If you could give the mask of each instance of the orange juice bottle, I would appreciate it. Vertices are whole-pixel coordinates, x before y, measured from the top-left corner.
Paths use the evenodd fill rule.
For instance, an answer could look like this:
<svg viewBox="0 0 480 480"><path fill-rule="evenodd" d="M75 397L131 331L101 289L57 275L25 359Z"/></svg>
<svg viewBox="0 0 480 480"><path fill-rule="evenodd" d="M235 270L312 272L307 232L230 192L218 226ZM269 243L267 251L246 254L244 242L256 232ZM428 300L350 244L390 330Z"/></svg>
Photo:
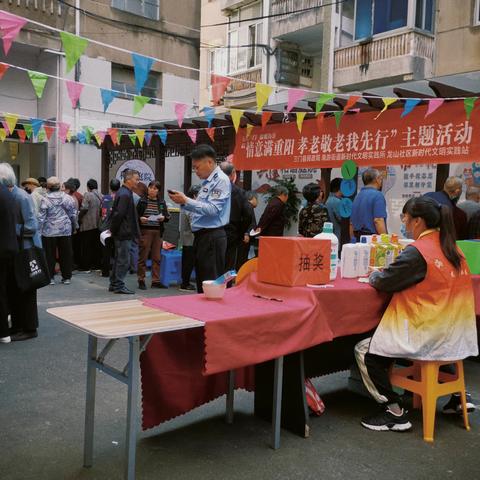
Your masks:
<svg viewBox="0 0 480 480"><path fill-rule="evenodd" d="M370 260L370 267L375 267L376 265L376 253L378 246L378 242L377 235L372 235L371 241Z"/></svg>

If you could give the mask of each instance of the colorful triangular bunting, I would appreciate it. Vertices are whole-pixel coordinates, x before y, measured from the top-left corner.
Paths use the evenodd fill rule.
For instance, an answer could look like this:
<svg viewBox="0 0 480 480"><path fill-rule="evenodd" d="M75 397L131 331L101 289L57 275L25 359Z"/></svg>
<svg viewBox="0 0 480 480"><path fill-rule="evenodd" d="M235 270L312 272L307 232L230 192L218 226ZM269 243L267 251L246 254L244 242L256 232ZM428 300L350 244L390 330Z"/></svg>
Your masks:
<svg viewBox="0 0 480 480"><path fill-rule="evenodd" d="M75 65L78 61L88 45L88 40L77 36L67 32L60 32L60 35L64 50L66 59L66 72L68 73Z"/></svg>
<svg viewBox="0 0 480 480"><path fill-rule="evenodd" d="M305 95L305 91L301 89L296 88L292 88L288 90L288 92L287 113L291 111L295 106Z"/></svg>
<svg viewBox="0 0 480 480"><path fill-rule="evenodd" d="M479 97L470 97L464 99L464 106L467 120L469 120L476 101Z"/></svg>
<svg viewBox="0 0 480 480"><path fill-rule="evenodd" d="M426 113L425 116L426 117L433 113L444 103L444 99L442 98L433 98L435 99L430 99L428 102L428 108Z"/></svg>
<svg viewBox="0 0 480 480"><path fill-rule="evenodd" d="M249 138L252 132L253 131L254 125L250 124L247 124L246 127L246 138Z"/></svg>
<svg viewBox="0 0 480 480"><path fill-rule="evenodd" d="M94 136L96 140L98 145L100 146L103 144L106 134L106 132L104 131L97 131Z"/></svg>
<svg viewBox="0 0 480 480"><path fill-rule="evenodd" d="M112 102L118 95L118 93L114 91L106 89L100 89L102 102L104 110L105 113L106 111Z"/></svg>
<svg viewBox="0 0 480 480"><path fill-rule="evenodd" d="M144 107L150 100L150 99L151 98L143 96L138 95L134 96L134 112L133 110L134 115L137 115Z"/></svg>
<svg viewBox="0 0 480 480"><path fill-rule="evenodd" d="M342 118L345 112L343 111L336 111L332 113L334 113L337 130L339 128Z"/></svg>
<svg viewBox="0 0 480 480"><path fill-rule="evenodd" d="M20 141L21 143L25 143L26 138L26 134L25 130L23 130L17 129L17 133Z"/></svg>
<svg viewBox="0 0 480 480"><path fill-rule="evenodd" d="M144 141L145 135L145 130L141 129L136 129L134 130L140 145L141 146L142 146Z"/></svg>
<svg viewBox="0 0 480 480"><path fill-rule="evenodd" d="M326 93L322 93L317 100L316 105L316 114L318 114L326 103L331 100L335 97L335 94Z"/></svg>
<svg viewBox="0 0 480 480"><path fill-rule="evenodd" d="M27 139L30 139L32 135L33 131L32 126L31 124L24 124L23 127L26 134Z"/></svg>
<svg viewBox="0 0 480 480"><path fill-rule="evenodd" d="M51 138L55 129L53 126L44 125L44 129L46 137L47 137L47 141L50 141Z"/></svg>
<svg viewBox="0 0 480 480"><path fill-rule="evenodd" d="M404 109L401 115L401 119L407 115L412 112L412 110L422 101L419 99L409 98L411 99L407 99L404 105Z"/></svg>
<svg viewBox="0 0 480 480"><path fill-rule="evenodd" d="M5 141L7 134L4 128L0 128L0 141L3 143Z"/></svg>
<svg viewBox="0 0 480 480"><path fill-rule="evenodd" d="M43 119L31 118L31 123L33 134L34 136L38 136L38 134L43 124Z"/></svg>
<svg viewBox="0 0 480 480"><path fill-rule="evenodd" d="M357 102L361 97L362 96L353 95L348 98L347 102L344 107L343 112L346 112L352 108Z"/></svg>
<svg viewBox="0 0 480 480"><path fill-rule="evenodd" d="M215 116L215 109L212 107L207 107L209 106L205 107L204 106L203 111L206 118L207 118L209 127L210 127Z"/></svg>
<svg viewBox="0 0 480 480"><path fill-rule="evenodd" d="M148 78L148 76L154 61L152 58L147 57L134 53L131 54L134 66L135 81L137 94L141 96L141 92Z"/></svg>
<svg viewBox="0 0 480 480"><path fill-rule="evenodd" d="M136 134L128 134L128 136L133 146L136 146L137 137Z"/></svg>
<svg viewBox="0 0 480 480"><path fill-rule="evenodd" d="M9 114L5 114L4 116L6 124L7 124L9 134L12 134L14 130L18 120L19 116L17 115Z"/></svg>
<svg viewBox="0 0 480 480"><path fill-rule="evenodd" d="M263 129L266 125L267 125L273 114L273 112L264 112L266 111L262 112L261 123Z"/></svg>
<svg viewBox="0 0 480 480"><path fill-rule="evenodd" d="M212 101L213 105L219 105L222 98L223 97L228 86L232 80L226 77L213 74L211 74L211 87Z"/></svg>
<svg viewBox="0 0 480 480"><path fill-rule="evenodd" d="M158 130L157 133L160 139L164 146L165 145L166 145L168 134L167 130L163 129L164 130Z"/></svg>
<svg viewBox="0 0 480 480"><path fill-rule="evenodd" d="M118 129L116 128L108 128L107 131L108 135L110 136L111 140L114 145L118 145L119 143Z"/></svg>
<svg viewBox="0 0 480 480"><path fill-rule="evenodd" d="M384 107L383 108L375 118L376 119L384 112L388 109L387 108L398 100L398 98L389 97L385 97L383 98L382 98L384 105Z"/></svg>
<svg viewBox="0 0 480 480"><path fill-rule="evenodd" d="M6 121L2 121L1 123L4 129L9 136L11 133L8 125Z"/></svg>
<svg viewBox="0 0 480 480"><path fill-rule="evenodd" d="M5 64L0 62L0 80L1 80L8 69L9 67L9 65Z"/></svg>
<svg viewBox="0 0 480 480"><path fill-rule="evenodd" d="M93 130L90 128L92 127L84 126L83 125L82 129L85 136L86 144L90 144L91 142L91 138L93 134Z"/></svg>
<svg viewBox="0 0 480 480"><path fill-rule="evenodd" d="M42 98L43 93L48 79L47 75L44 74L39 72L32 71L28 71L28 74L33 86L35 93L38 98Z"/></svg>
<svg viewBox="0 0 480 480"><path fill-rule="evenodd" d="M57 129L58 138L59 138L61 142L65 143L67 135L67 133L69 129L69 124L64 122L59 122L58 125L58 131Z"/></svg>
<svg viewBox="0 0 480 480"><path fill-rule="evenodd" d="M303 123L305 118L306 112L296 112L296 121L298 130L301 134Z"/></svg>
<svg viewBox="0 0 480 480"><path fill-rule="evenodd" d="M12 14L5 11L0 11L0 37L3 41L3 47L5 55L7 56L12 43L20 31L27 22L27 19L22 18Z"/></svg>
<svg viewBox="0 0 480 480"><path fill-rule="evenodd" d="M187 110L187 105L183 103L175 103L175 113L179 127L181 128L182 126L184 117Z"/></svg>
<svg viewBox="0 0 480 480"><path fill-rule="evenodd" d="M197 139L197 130L195 129L187 129L187 133L193 143L195 144Z"/></svg>
<svg viewBox="0 0 480 480"><path fill-rule="evenodd" d="M212 141L213 142L215 142L215 127L211 127L206 129L205 130L207 134Z"/></svg>
<svg viewBox="0 0 480 480"><path fill-rule="evenodd" d="M145 141L147 146L150 146L152 138L153 138L153 134L150 132L145 132Z"/></svg>
<svg viewBox="0 0 480 480"><path fill-rule="evenodd" d="M236 132L238 132L238 129L240 125L240 120L243 114L243 110L233 109L231 109L230 112L232 119L233 124Z"/></svg>
<svg viewBox="0 0 480 480"><path fill-rule="evenodd" d="M67 80L66 83L68 93L72 106L74 110L77 106L81 93L83 89L84 85L75 81Z"/></svg>

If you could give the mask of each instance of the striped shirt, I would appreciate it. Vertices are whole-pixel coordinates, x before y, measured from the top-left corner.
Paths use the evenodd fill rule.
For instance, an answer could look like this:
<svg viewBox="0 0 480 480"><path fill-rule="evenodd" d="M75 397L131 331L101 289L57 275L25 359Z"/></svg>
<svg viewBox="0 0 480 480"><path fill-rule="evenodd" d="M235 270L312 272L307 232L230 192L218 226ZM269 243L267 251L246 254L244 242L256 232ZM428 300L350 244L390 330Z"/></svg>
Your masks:
<svg viewBox="0 0 480 480"><path fill-rule="evenodd" d="M158 206L158 202L157 199L152 200L149 198L147 198L147 205L143 216L148 218L153 215L158 216L160 213ZM158 227L159 223L158 219L157 221L148 221L148 223L141 226L146 228L153 227Z"/></svg>

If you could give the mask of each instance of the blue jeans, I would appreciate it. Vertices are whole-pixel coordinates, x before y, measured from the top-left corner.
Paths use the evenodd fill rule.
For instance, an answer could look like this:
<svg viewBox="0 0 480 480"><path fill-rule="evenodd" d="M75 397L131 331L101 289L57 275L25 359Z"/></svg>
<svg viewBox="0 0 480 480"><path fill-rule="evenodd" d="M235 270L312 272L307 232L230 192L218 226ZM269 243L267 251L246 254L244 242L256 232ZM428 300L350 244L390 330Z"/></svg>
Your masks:
<svg viewBox="0 0 480 480"><path fill-rule="evenodd" d="M114 242L115 249L114 260L112 270L110 277L110 285L115 290L120 290L126 287L124 281L129 270L130 264L130 251L132 240L121 240L115 239Z"/></svg>

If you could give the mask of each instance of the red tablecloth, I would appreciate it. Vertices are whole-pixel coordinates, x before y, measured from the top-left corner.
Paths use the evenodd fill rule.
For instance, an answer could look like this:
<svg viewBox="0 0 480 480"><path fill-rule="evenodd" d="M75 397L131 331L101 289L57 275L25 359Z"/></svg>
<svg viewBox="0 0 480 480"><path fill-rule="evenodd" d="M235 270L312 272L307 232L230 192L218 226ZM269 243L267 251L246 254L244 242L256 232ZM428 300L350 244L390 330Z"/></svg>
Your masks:
<svg viewBox="0 0 480 480"><path fill-rule="evenodd" d="M304 287L289 288L259 283L254 273L244 284L227 291L222 301L208 301L200 295L165 297L145 300L146 304L178 314L188 316L205 322L205 328L155 335L147 349L141 356L143 417L143 428L148 429L176 416L183 414L226 393L227 373L215 373L255 364L322 343L337 337L370 331L378 324L391 296L378 292L367 284L362 284L354 279L339 279L334 282L334 287L315 289ZM239 368L235 387L250 390L254 388L252 368ZM480 316L480 276L474 276L473 281L476 294L476 312ZM278 298L284 301L279 302L253 297L253 292L269 298Z"/></svg>

